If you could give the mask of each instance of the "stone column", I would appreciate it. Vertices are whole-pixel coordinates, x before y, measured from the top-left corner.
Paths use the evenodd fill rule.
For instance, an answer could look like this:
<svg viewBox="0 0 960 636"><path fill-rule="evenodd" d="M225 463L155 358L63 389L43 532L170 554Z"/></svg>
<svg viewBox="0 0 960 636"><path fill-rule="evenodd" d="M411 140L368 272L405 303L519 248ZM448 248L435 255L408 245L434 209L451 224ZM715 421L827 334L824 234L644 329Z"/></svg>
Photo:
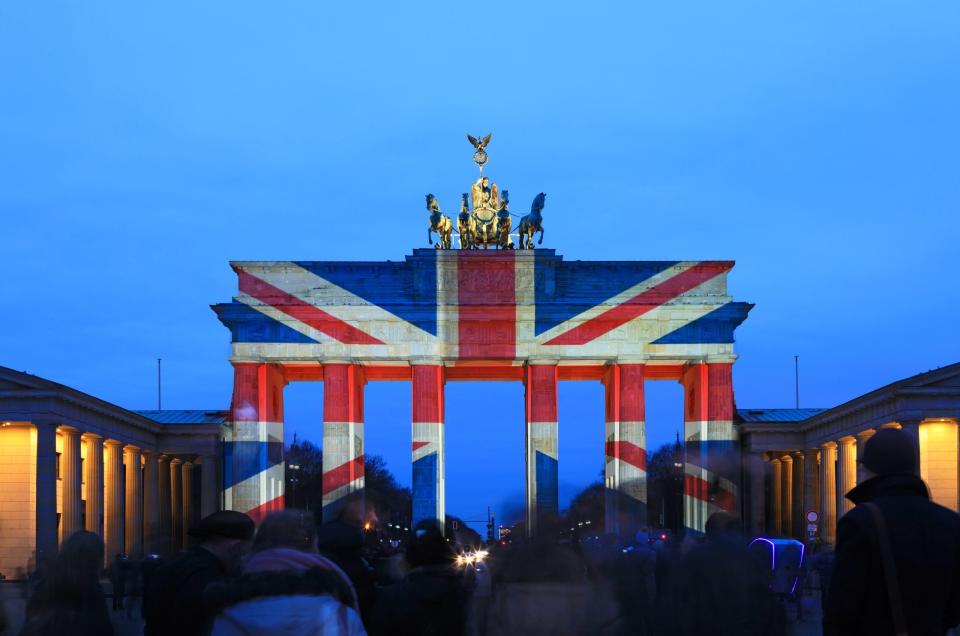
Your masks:
<svg viewBox="0 0 960 636"><path fill-rule="evenodd" d="M558 395L557 390L558 372L556 364L528 364L525 368L526 460L526 488L527 528L528 536L535 536L539 523L558 514Z"/></svg>
<svg viewBox="0 0 960 636"><path fill-rule="evenodd" d="M161 536L160 515L160 495L158 454L154 451L144 451L143 486L143 507L144 515L143 536L144 550L151 554L158 554L161 548L159 541Z"/></svg>
<svg viewBox="0 0 960 636"><path fill-rule="evenodd" d="M125 529L123 487L124 479L122 450L123 446L120 442L111 439L104 442L105 524L105 557L108 563L113 560L116 555L124 552Z"/></svg>
<svg viewBox="0 0 960 636"><path fill-rule="evenodd" d="M792 491L792 524L790 534L795 538L803 540L805 532L805 515L804 502L805 484L804 480L806 472L805 469L805 457L802 452L796 451L791 454L793 458Z"/></svg>
<svg viewBox="0 0 960 636"><path fill-rule="evenodd" d="M733 422L734 401L732 381L732 364L728 362L711 362L704 364L689 364L680 376L684 392L685 473L684 488L684 526L693 536L702 535L706 521L713 512L722 511L738 515L737 494L740 468Z"/></svg>
<svg viewBox="0 0 960 636"><path fill-rule="evenodd" d="M781 518L780 525L782 534L789 537L792 533L793 525L793 458L788 454L784 454L781 458L781 484L782 488L781 499Z"/></svg>
<svg viewBox="0 0 960 636"><path fill-rule="evenodd" d="M256 522L271 511L284 509L283 419L283 391L286 381L282 367L274 364L252 363L234 363L234 389L231 406L231 423L230 432L224 442L224 457L229 466L224 472L224 501L226 508L249 514ZM327 462L327 446L324 438L324 469L336 465ZM327 411L327 398L332 393L325 388L324 410ZM325 366L324 385L328 385ZM359 431L362 439L362 417Z"/></svg>
<svg viewBox="0 0 960 636"><path fill-rule="evenodd" d="M182 467L183 461L175 458L170 461L170 466L171 538L171 551L175 554L184 548L183 538L184 534L183 503L183 485L182 480L183 474Z"/></svg>
<svg viewBox="0 0 960 636"><path fill-rule="evenodd" d="M871 428L856 435L856 480L857 484L861 483L865 480L864 473L864 467L859 463L863 455L865 445L868 440L877 432Z"/></svg>
<svg viewBox="0 0 960 636"><path fill-rule="evenodd" d="M82 495L81 491L82 477L80 432L74 428L66 426L60 426L59 431L62 442L61 465L62 508L60 524L60 536L61 542L77 531L83 529Z"/></svg>
<svg viewBox="0 0 960 636"><path fill-rule="evenodd" d="M324 394L323 435L322 517L324 522L336 519L350 500L363 501L364 477L364 434L363 401L365 378L362 367L357 364L324 364L323 371ZM365 510L362 504L358 508Z"/></svg>
<svg viewBox="0 0 960 636"><path fill-rule="evenodd" d="M809 511L815 511L820 515L820 476L819 451L812 449L808 449L804 451L804 482L803 509L804 515ZM804 517L804 537L806 537L806 520Z"/></svg>
<svg viewBox="0 0 960 636"><path fill-rule="evenodd" d="M182 546L186 548L190 547L189 531L193 528L196 522L194 517L193 494L193 474L194 464L191 462L184 462L181 467L182 473L182 517L183 521L182 526Z"/></svg>
<svg viewBox="0 0 960 636"><path fill-rule="evenodd" d="M750 536L763 536L766 532L765 491L765 461L762 453L749 453L747 466L749 471L748 478L750 493L750 518L746 529Z"/></svg>
<svg viewBox="0 0 960 636"><path fill-rule="evenodd" d="M616 533L622 538L632 537L647 521L647 465L645 423L644 377L645 368L643 364L620 363L607 365L604 374L606 425L605 448L605 524L607 533Z"/></svg>
<svg viewBox="0 0 960 636"><path fill-rule="evenodd" d="M127 446L123 448L126 477L125 486L125 540L126 552L130 558L137 559L141 558L143 553L143 528L144 524L143 515L142 464L140 449L134 446Z"/></svg>
<svg viewBox="0 0 960 636"><path fill-rule="evenodd" d="M201 500L200 519L206 517L220 509L218 460L217 456L212 454L202 456L201 461Z"/></svg>
<svg viewBox="0 0 960 636"><path fill-rule="evenodd" d="M903 419L899 422L900 428L910 436L913 444L916 456L917 474L919 477L921 462L920 433L921 418L915 419Z"/></svg>
<svg viewBox="0 0 960 636"><path fill-rule="evenodd" d="M773 532L778 535L783 533L782 518L783 520L783 507L782 503L783 491L783 467L780 457L772 457L770 461L773 473L773 480L771 489Z"/></svg>
<svg viewBox="0 0 960 636"><path fill-rule="evenodd" d="M412 400L412 499L412 526L423 520L436 520L442 530L445 525L445 501L444 374L442 364L430 363L413 364L411 372Z"/></svg>
<svg viewBox="0 0 960 636"><path fill-rule="evenodd" d="M158 459L159 525L159 534L156 542L158 553L168 557L171 553L171 540L173 533L171 512L172 508L171 489L171 476L170 457L166 455L161 455Z"/></svg>
<svg viewBox="0 0 960 636"><path fill-rule="evenodd" d="M36 422L36 492L35 496L36 504L36 566L44 565L52 566L58 550L57 511L56 442L57 430L55 424Z"/></svg>
<svg viewBox="0 0 960 636"><path fill-rule="evenodd" d="M85 434L82 438L86 444L87 451L84 465L85 469L86 495L85 503L86 507L86 530L93 532L102 537L104 536L103 522L104 518L104 474L103 437L91 434Z"/></svg>
<svg viewBox="0 0 960 636"><path fill-rule="evenodd" d="M853 503L844 496L856 485L856 439L852 437L843 437L838 442L837 475L837 521L853 507Z"/></svg>
<svg viewBox="0 0 960 636"><path fill-rule="evenodd" d="M833 442L828 442L821 445L820 458L820 534L821 540L824 544L833 545L835 541L837 505L836 476L837 444Z"/></svg>

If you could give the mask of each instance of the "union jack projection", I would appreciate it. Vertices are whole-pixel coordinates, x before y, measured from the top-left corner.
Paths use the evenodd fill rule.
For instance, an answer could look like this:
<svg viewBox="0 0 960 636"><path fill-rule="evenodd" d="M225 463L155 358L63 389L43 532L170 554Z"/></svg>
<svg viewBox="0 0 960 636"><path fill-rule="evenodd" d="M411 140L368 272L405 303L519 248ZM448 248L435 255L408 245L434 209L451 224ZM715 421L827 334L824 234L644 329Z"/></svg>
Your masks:
<svg viewBox="0 0 960 636"><path fill-rule="evenodd" d="M240 289L233 302L212 307L232 333L232 362L236 368L232 436L227 441L226 501L233 508L257 516L281 505L283 490L282 427L282 386L293 380L324 380L324 516L337 515L344 499L363 488L363 384L374 379L407 379L413 385L412 446L415 518L443 518L443 384L450 379L517 379L526 383L528 524L557 507L556 382L563 379L599 379L607 388L607 485L610 496L606 523L617 528L642 509L646 498L646 459L643 402L643 379L675 379L686 386L689 518L691 527L699 528L711 508L727 509L736 504L736 471L710 459L720 449L727 456L733 447L733 396L729 370L733 360L733 333L753 306L727 297L726 275L734 265L729 261L566 261L549 249L514 251L462 250L416 250L402 262L234 262Z"/></svg>

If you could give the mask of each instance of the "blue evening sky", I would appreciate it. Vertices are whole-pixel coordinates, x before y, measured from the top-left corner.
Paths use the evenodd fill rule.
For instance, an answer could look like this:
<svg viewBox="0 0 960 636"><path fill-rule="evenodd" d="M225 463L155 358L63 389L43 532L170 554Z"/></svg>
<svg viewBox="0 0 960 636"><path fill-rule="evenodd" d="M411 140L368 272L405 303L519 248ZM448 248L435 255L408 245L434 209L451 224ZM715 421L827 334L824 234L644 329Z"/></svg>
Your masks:
<svg viewBox="0 0 960 636"><path fill-rule="evenodd" d="M954 2L388 3L352 2L46 2L4 0L0 16L0 364L45 376L130 408L155 407L155 357L165 358L165 408L227 408L230 396L229 337L207 305L229 300L237 284L229 259L396 260L425 243L424 192L434 192L448 213L476 174L464 134L494 132L488 171L523 212L537 191L547 192L545 244L571 259L736 259L730 293L757 306L738 332L735 386L740 407L793 406L793 354L801 355L802 406L832 406L888 382L960 359L960 286L957 281L960 193L960 4ZM523 487L522 386L467 383L448 386L448 512L481 518L489 504L508 518L519 508ZM561 497L567 500L602 468L602 393L599 384L564 383L561 388ZM367 388L367 452L382 454L403 483L409 479L409 384L376 384ZM649 448L671 441L682 423L681 392L676 382L647 383ZM322 386L303 384L287 389L287 434L320 441Z"/></svg>

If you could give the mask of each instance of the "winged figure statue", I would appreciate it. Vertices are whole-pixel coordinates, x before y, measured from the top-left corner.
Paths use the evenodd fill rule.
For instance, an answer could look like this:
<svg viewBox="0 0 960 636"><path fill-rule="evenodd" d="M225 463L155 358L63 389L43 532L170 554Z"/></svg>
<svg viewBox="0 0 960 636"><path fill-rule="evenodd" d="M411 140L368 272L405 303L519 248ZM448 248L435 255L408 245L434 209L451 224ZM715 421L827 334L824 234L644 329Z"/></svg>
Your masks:
<svg viewBox="0 0 960 636"><path fill-rule="evenodd" d="M467 133L467 137L471 144L479 151L483 151L490 141L492 136L492 132L479 140L475 137Z"/></svg>

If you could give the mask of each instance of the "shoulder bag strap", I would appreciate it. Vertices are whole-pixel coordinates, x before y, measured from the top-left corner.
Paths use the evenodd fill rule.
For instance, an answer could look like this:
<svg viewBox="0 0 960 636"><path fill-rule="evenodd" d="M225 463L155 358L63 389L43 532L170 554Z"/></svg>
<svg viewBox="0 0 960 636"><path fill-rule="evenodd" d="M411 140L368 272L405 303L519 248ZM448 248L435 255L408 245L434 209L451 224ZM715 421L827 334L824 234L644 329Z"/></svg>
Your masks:
<svg viewBox="0 0 960 636"><path fill-rule="evenodd" d="M888 597L890 604L895 630L898 636L908 636L907 627L892 548L889 537L885 520L881 511L877 505L869 502L861 503L871 514L876 528L879 547Z"/></svg>

